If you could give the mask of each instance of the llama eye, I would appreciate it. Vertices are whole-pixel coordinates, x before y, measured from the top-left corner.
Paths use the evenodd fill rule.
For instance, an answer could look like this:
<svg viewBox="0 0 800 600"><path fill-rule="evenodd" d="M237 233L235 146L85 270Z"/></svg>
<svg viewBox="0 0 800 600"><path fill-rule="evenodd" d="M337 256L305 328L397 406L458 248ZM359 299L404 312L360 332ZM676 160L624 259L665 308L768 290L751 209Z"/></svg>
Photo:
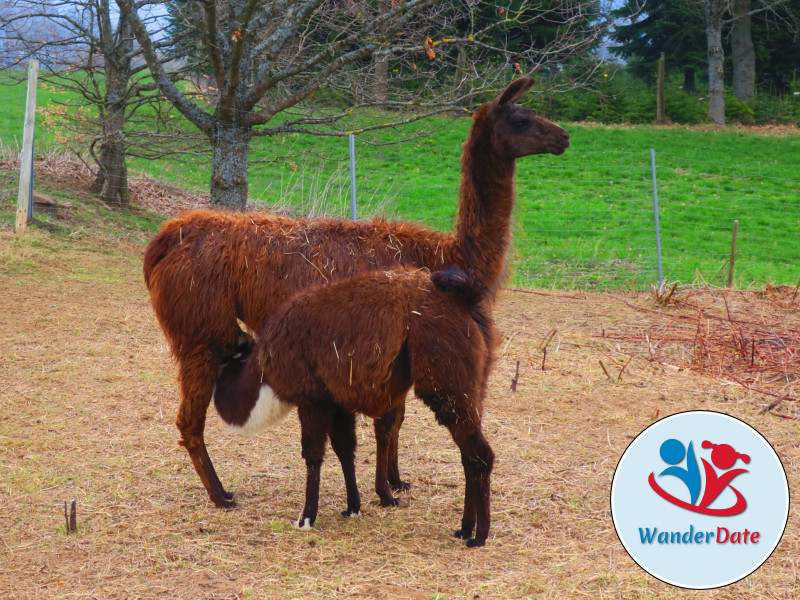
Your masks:
<svg viewBox="0 0 800 600"><path fill-rule="evenodd" d="M530 125L530 121L526 119L519 119L511 122L510 124L513 128L520 129L524 128Z"/></svg>

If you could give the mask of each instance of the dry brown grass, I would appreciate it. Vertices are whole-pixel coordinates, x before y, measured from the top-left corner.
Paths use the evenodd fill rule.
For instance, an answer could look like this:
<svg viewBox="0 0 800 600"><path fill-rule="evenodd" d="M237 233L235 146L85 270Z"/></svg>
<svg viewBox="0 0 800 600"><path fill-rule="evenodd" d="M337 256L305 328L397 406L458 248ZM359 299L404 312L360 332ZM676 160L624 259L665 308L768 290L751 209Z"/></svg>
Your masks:
<svg viewBox="0 0 800 600"><path fill-rule="evenodd" d="M640 322L631 322L603 333L607 338L621 343L646 357L652 362L686 368L714 376L729 385L738 385L767 397L770 401L762 410L784 418L796 420L800 418L797 403L800 384L800 284L796 286L769 286L764 290L698 289L688 288L664 296L657 293L656 299L660 305L668 304L671 309L658 311L642 306L632 306L638 311L651 313Z"/></svg>
<svg viewBox="0 0 800 600"><path fill-rule="evenodd" d="M199 208L210 208L210 195L206 193L192 192L170 185L144 175L138 177L130 176L128 181L130 198L133 205L138 208L143 207L164 215L173 216L186 211ZM72 190L85 199L90 197L89 190L94 179L94 174L85 163L73 155L59 150L52 150L36 160L35 166L37 178L46 180L46 185L55 186L60 189ZM15 173L19 172L19 158L17 154L0 147L0 171L10 171ZM96 198L92 196L92 201L100 203Z"/></svg>
<svg viewBox="0 0 800 600"><path fill-rule="evenodd" d="M734 122L728 123L724 126L709 123L695 124L681 124L669 122L661 125L655 124L646 125L658 129L682 129L690 131L710 132L729 131L742 131L754 135L759 135L767 137L785 137L800 134L800 128L794 124L769 123L757 125L747 125ZM595 129L619 129L624 128L631 129L643 126L641 124L623 123L608 124L590 121L582 121L575 124L581 127Z"/></svg>
<svg viewBox="0 0 800 600"><path fill-rule="evenodd" d="M747 420L770 440L781 457L796 497L800 464L797 422L758 413L770 399L708 375L651 360L646 346L634 340L613 340L607 334L638 331L647 322L654 327L673 318L634 307L657 308L648 296L503 293L497 317L505 336L491 381L485 431L498 456L493 482L493 525L486 549L468 550L450 535L459 521L463 482L456 447L422 404L411 399L401 438L401 471L412 483L409 509L380 509L373 491L374 445L371 424L359 419L358 477L366 505L360 520L338 517L345 503L340 470L331 452L324 472L318 529L300 533L289 526L301 508L304 480L296 418L290 418L277 429L252 439L230 435L212 413L206 435L222 481L238 494L239 508L229 512L212 507L183 449L176 447L174 367L151 311L140 274L141 246L56 236L32 229L20 240L6 229L0 234L0 598L641 598L793 598L800 587L798 513L793 507L784 539L766 565L745 580L718 591L694 592L672 588L641 572L619 544L609 516L609 488L615 465L630 440L657 417L688 409L719 410ZM78 501L78 533L65 534L62 502L74 498ZM543 372L538 345L553 328ZM508 392L518 359L521 363L517 393Z"/></svg>

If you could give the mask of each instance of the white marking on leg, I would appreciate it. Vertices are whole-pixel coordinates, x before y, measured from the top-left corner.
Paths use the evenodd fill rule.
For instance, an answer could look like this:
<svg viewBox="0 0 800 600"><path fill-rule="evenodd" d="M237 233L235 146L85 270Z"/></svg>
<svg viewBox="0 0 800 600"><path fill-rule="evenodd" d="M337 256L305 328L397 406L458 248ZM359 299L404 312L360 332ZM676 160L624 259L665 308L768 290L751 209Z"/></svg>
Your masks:
<svg viewBox="0 0 800 600"><path fill-rule="evenodd" d="M263 384L260 389L258 399L251 411L246 422L241 425L231 424L227 424L229 428L238 433L248 435L254 434L280 422L295 407L291 404L281 401L277 396L269 385Z"/></svg>
<svg viewBox="0 0 800 600"><path fill-rule="evenodd" d="M300 520L292 522L293 527L299 530L307 531L313 529L309 518L307 517L303 519L302 524L301 524Z"/></svg>

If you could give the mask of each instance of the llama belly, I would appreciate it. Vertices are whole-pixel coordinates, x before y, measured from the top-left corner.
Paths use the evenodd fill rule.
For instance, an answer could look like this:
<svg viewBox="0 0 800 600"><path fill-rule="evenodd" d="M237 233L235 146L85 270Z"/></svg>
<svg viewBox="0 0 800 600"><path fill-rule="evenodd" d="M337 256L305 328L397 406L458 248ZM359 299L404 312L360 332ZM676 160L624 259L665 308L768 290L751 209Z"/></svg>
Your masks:
<svg viewBox="0 0 800 600"><path fill-rule="evenodd" d="M240 434L251 435L262 431L280 422L295 406L280 400L269 385L263 384L260 388L257 400L243 422L234 423L223 420L230 429Z"/></svg>

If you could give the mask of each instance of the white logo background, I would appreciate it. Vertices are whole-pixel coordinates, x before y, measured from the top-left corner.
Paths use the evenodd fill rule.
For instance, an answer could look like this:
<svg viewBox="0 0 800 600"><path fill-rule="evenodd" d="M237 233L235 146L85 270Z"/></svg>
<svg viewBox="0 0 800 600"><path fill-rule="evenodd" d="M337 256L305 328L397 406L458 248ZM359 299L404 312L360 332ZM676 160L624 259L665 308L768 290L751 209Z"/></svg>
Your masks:
<svg viewBox="0 0 800 600"><path fill-rule="evenodd" d="M645 571L667 583L685 588L706 589L728 585L750 574L765 562L780 541L788 519L789 491L785 473L779 458L767 441L754 429L736 418L720 413L704 411L691 411L666 417L647 428L627 447L617 467L612 484L611 497L612 518L619 538L628 553ZM705 480L702 458L711 463L711 449L702 449L701 445L706 439L715 444L729 444L738 452L750 455L750 463L737 462L734 468L745 468L748 472L735 477L730 484L741 492L747 501L747 507L741 514L727 517L698 514L675 505L656 494L648 483L649 474L654 472L657 484L677 498L689 502L687 488L678 477L658 475L668 466L660 456L660 445L667 439L677 439L686 446L692 441L701 476ZM702 536L702 543L674 543L642 542L640 528L670 532L681 532L715 532L713 537ZM753 544L749 536L746 544L716 543L717 527L724 527L730 532L759 532L758 542ZM725 508L735 504L735 494L727 488L708 508Z"/></svg>

